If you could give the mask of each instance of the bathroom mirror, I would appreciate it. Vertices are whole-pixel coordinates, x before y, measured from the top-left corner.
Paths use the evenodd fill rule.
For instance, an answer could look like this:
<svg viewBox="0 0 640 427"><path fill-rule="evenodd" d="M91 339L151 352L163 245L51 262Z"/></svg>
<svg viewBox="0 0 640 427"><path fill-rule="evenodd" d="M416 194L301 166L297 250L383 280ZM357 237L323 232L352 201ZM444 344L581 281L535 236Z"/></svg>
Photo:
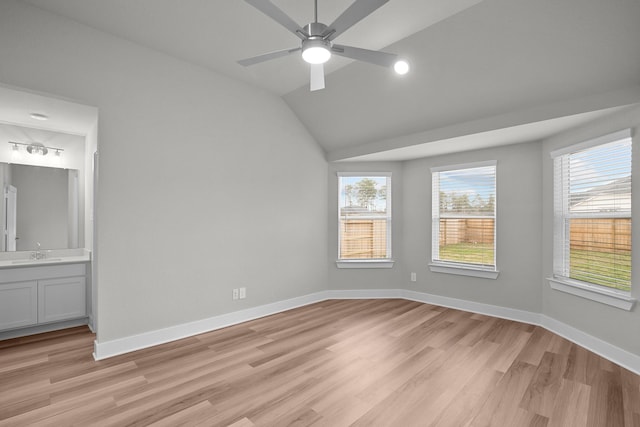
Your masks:
<svg viewBox="0 0 640 427"><path fill-rule="evenodd" d="M81 247L81 202L79 198L80 177L78 170L16 164L0 163L0 187L2 191L2 209L0 213L0 224L3 232L0 251L32 251L38 249L38 243L41 249L68 249Z"/></svg>

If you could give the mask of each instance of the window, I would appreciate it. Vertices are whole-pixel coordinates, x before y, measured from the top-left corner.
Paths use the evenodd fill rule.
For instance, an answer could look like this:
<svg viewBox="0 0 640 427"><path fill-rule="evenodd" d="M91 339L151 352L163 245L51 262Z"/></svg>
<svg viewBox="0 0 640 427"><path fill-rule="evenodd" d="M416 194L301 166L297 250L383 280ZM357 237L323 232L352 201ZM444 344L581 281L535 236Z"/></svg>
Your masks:
<svg viewBox="0 0 640 427"><path fill-rule="evenodd" d="M361 174L339 173L339 261L391 261L391 174ZM345 263L339 266L344 267Z"/></svg>
<svg viewBox="0 0 640 427"><path fill-rule="evenodd" d="M632 145L630 131L626 130L551 153L554 164L554 278L577 284L595 285L628 293L631 289L631 178L632 168L631 163Z"/></svg>
<svg viewBox="0 0 640 427"><path fill-rule="evenodd" d="M496 161L490 161L465 165L432 168L432 262L431 267L432 271L496 278L495 246L496 224ZM472 270L490 272L494 274L473 274ZM437 267L450 267L447 271Z"/></svg>

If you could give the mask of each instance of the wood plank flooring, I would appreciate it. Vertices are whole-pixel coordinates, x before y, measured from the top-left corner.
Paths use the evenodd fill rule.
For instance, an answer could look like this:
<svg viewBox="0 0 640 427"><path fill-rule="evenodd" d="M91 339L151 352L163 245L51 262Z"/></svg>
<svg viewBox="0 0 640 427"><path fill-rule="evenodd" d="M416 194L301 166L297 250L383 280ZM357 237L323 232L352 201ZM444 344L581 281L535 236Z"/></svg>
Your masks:
<svg viewBox="0 0 640 427"><path fill-rule="evenodd" d="M640 377L544 329L529 325L406 300L330 300L216 331L97 362L92 359L94 334L81 328L0 342L0 426L170 426L189 425L245 427L256 426L469 426L640 427Z"/></svg>

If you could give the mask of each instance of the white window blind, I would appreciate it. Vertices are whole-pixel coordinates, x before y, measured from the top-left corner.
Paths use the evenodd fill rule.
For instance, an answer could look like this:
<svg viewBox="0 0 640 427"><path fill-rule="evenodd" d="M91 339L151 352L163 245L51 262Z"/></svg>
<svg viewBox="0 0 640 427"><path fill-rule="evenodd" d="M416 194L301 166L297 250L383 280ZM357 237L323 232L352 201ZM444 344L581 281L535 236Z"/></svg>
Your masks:
<svg viewBox="0 0 640 427"><path fill-rule="evenodd" d="M496 189L496 161L467 165L462 165L445 168L432 168L432 262L437 263L471 267L495 271Z"/></svg>
<svg viewBox="0 0 640 427"><path fill-rule="evenodd" d="M629 130L599 139L600 144L593 146L587 143L577 146L575 151L567 150L554 156L554 276L566 278L626 291L631 290L631 172L632 144Z"/></svg>
<svg viewBox="0 0 640 427"><path fill-rule="evenodd" d="M391 174L361 174L357 175L339 172L339 260L386 260L391 259Z"/></svg>

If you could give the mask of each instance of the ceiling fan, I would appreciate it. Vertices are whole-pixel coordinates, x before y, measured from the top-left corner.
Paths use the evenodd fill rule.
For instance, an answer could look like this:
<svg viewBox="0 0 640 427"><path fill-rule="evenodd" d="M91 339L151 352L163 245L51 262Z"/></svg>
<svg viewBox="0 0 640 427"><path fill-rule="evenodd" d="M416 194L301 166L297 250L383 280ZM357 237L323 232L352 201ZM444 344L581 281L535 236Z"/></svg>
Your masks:
<svg viewBox="0 0 640 427"><path fill-rule="evenodd" d="M323 64L329 60L332 54L391 68L392 66L398 74L405 74L410 70L407 62L399 59L398 55L379 51L375 51L332 43L341 34L389 1L390 0L356 0L329 26L317 21L317 0L314 0L314 21L302 27L269 0L244 0L248 3L273 19L301 39L301 46L267 53L238 61L239 65L248 66L286 56L295 52L302 51L302 57L310 66L310 90L313 91L325 88L324 77L324 68Z"/></svg>

